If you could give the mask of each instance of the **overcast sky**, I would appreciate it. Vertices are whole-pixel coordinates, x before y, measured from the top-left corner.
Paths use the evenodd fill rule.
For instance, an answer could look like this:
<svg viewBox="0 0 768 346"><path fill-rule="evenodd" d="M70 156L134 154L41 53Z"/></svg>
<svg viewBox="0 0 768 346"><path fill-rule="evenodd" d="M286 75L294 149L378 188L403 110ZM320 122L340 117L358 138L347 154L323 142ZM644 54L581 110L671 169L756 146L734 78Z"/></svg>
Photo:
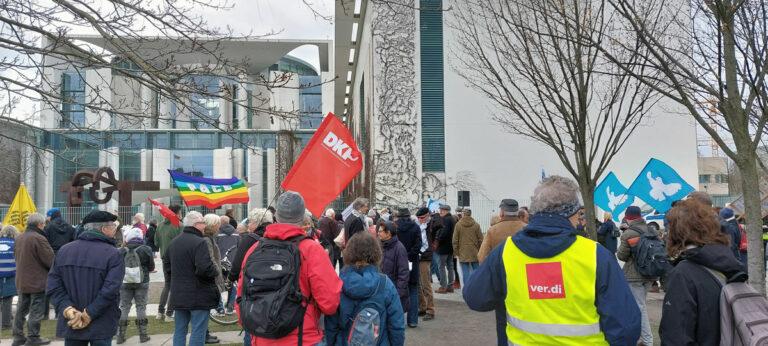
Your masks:
<svg viewBox="0 0 768 346"><path fill-rule="evenodd" d="M262 35L273 32L277 34L267 37L274 39L300 39L315 40L322 39L329 40L333 39L333 22L318 17L313 13L312 9L325 16L330 16L333 12L334 0L298 0L229 0L234 4L232 8L224 10L209 10L201 12L211 26L230 27L238 34ZM306 46L297 49L289 54L307 61L318 69L319 62L317 46ZM19 119L27 119L38 108L36 102L22 100L14 109L12 116ZM15 53L0 49L0 58L10 57ZM75 29L72 34L92 34L94 33Z"/></svg>

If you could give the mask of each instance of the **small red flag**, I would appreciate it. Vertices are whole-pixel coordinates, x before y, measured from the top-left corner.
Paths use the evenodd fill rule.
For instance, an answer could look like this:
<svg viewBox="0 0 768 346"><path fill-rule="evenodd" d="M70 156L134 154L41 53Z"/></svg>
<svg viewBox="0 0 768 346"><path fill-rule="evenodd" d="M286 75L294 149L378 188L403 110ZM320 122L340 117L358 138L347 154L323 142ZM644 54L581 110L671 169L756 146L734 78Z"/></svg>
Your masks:
<svg viewBox="0 0 768 346"><path fill-rule="evenodd" d="M150 198L148 199L151 203L159 209L161 215L170 221L173 225L177 227L181 224L178 216L165 205L164 204Z"/></svg>
<svg viewBox="0 0 768 346"><path fill-rule="evenodd" d="M325 118L287 175L281 185L283 189L298 192L304 197L306 208L316 216L323 214L323 208L336 198L340 193L362 169L362 156L351 133L333 113L329 113Z"/></svg>

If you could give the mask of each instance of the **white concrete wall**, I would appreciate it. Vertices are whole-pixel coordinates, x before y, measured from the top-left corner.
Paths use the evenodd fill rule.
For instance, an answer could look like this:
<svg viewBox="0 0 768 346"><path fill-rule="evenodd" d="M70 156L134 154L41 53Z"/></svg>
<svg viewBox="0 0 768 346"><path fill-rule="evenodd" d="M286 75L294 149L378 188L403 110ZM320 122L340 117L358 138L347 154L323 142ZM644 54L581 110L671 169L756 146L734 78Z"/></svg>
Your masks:
<svg viewBox="0 0 768 346"><path fill-rule="evenodd" d="M104 108L108 108L112 103L112 92L98 92L104 90L109 90L112 83L112 72L110 68L102 68L100 69L89 69L85 71L85 79L86 83L85 90L85 100L86 104L99 105ZM102 110L97 110L90 108L86 108L85 113L85 127L98 130L105 130L109 128L111 123L111 116L109 112Z"/></svg>
<svg viewBox="0 0 768 346"><path fill-rule="evenodd" d="M276 178L276 153L275 149L266 149L267 161L267 204L271 203L275 198L279 183Z"/></svg>
<svg viewBox="0 0 768 346"><path fill-rule="evenodd" d="M170 180L170 175L167 170L170 166L171 161L170 158L171 153L170 150L162 149L152 149L152 181L158 181L161 189L168 189L171 187ZM170 203L170 198L161 198L160 201L166 204Z"/></svg>
<svg viewBox="0 0 768 346"><path fill-rule="evenodd" d="M230 147L219 149L213 149L213 172L214 178L229 178L233 177L233 171L232 166L233 162L232 157L232 148Z"/></svg>
<svg viewBox="0 0 768 346"><path fill-rule="evenodd" d="M248 182L256 185L249 188L249 196L250 200L248 205L248 209L260 207L264 207L262 198L264 189L263 180L263 161L262 157L265 153L262 149L258 148L252 150L250 149L246 150L245 154L248 158L247 163L247 170Z"/></svg>

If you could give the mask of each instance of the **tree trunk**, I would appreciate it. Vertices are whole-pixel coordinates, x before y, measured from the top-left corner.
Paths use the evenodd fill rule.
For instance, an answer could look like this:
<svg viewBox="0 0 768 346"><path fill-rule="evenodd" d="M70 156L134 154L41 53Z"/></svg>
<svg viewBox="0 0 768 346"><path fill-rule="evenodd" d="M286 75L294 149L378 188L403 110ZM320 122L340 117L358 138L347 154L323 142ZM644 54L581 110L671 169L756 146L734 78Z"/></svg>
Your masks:
<svg viewBox="0 0 768 346"><path fill-rule="evenodd" d="M584 207L585 216L584 217L586 221L586 230L589 238L596 241L597 241L595 219L596 221L596 216L594 200L594 194L595 184L586 174L582 174L583 178L579 177L579 185Z"/></svg>
<svg viewBox="0 0 768 346"><path fill-rule="evenodd" d="M759 183L756 164L756 154L753 152L744 151L739 151L741 157L737 164L742 175L742 187L744 199L748 244L748 265L749 283L759 292L765 295L766 291L765 282L765 267L764 251L762 239L762 219Z"/></svg>

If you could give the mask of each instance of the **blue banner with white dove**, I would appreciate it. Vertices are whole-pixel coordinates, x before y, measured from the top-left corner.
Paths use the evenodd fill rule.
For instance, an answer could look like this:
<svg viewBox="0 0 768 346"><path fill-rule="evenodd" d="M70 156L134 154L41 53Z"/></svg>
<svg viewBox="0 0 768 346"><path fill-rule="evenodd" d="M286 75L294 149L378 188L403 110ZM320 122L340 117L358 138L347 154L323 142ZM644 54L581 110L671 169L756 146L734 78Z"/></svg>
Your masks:
<svg viewBox="0 0 768 346"><path fill-rule="evenodd" d="M634 196L627 194L627 189L618 179L613 172L610 172L596 188L595 187L594 198L595 204L602 209L611 213L615 221L619 221L619 215L629 206L634 202L635 198Z"/></svg>
<svg viewBox="0 0 768 346"><path fill-rule="evenodd" d="M675 170L665 163L657 159L651 158L639 175L628 189L629 194L636 196L644 201L661 213L665 212L671 208L672 202L682 199L695 190Z"/></svg>

